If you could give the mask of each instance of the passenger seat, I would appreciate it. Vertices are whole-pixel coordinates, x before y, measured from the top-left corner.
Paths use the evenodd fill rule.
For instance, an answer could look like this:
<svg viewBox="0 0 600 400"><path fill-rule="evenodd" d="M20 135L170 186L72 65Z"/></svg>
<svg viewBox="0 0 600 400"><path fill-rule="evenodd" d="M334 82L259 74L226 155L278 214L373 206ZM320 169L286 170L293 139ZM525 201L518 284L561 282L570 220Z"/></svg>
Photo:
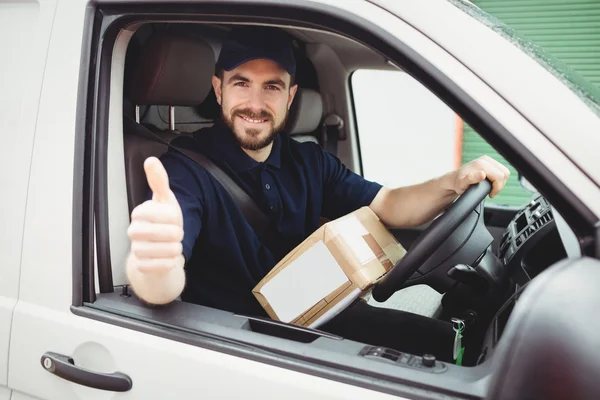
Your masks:
<svg viewBox="0 0 600 400"><path fill-rule="evenodd" d="M202 103L207 96L212 86L212 77L214 73L215 59L214 53L210 45L199 39L162 32L156 32L141 46L139 58L132 67L129 82L125 82L126 98L139 109L140 105L165 105L170 107L170 130L160 131L149 128L168 142L182 134L174 130L174 114L176 106L196 106ZM158 157L167 151L167 146L148 135L146 130L140 125L139 110L136 114L136 121L132 121L130 117L124 116L124 142L125 162L129 211L146 199L149 190L143 168L143 162L147 157L154 156Z"/></svg>
<svg viewBox="0 0 600 400"><path fill-rule="evenodd" d="M323 102L320 94L312 89L307 89L299 88L294 99L288 116L288 120L284 129L294 139L300 142L312 141L318 144L320 143L315 133L320 126L323 114Z"/></svg>

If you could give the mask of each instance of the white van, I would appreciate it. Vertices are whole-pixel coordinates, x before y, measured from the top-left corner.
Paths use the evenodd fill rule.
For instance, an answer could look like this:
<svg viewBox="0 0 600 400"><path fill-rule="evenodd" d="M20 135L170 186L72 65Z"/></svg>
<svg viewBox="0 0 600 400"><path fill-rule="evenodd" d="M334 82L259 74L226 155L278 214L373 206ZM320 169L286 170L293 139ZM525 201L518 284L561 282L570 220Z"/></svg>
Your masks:
<svg viewBox="0 0 600 400"><path fill-rule="evenodd" d="M164 0L0 0L0 167L0 222L0 400L59 399L435 399L600 398L600 338L597 314L600 307L600 98L593 88L559 67L539 50L465 0L183 0L175 2ZM410 110L412 92L395 91L382 98L358 99L351 80L355 70L385 71L409 78L487 140L533 188L530 202L519 207L505 207L481 201L485 195L457 201L443 216L453 216L453 224L432 224L418 229L393 231L409 253L375 288L374 297L381 300L417 285L432 288L443 300L421 314L428 318L465 320L463 365L436 360L427 354L408 354L310 329L179 301L161 307L144 305L129 290L124 272L130 211L146 190L140 164L146 156L164 153L167 147L135 129L140 126L167 141L213 123L217 117L209 86L220 42L232 24L262 24L282 27L294 37L303 70L290 133L299 140L314 140L333 152L352 170L364 174L365 142L397 152L397 158L386 159L387 168L407 177L418 169L404 166L402 153L418 154L421 161L433 156L427 147L410 148L410 136L421 132L399 132L393 124L388 127L389 141L368 141L357 113L357 102L395 106L397 123L416 115L429 115L427 110ZM154 76L156 87L138 86L136 91L162 90L161 101L131 102L131 80L141 77L136 63L148 48L162 57L141 66L148 74L163 67L170 73ZM178 64L197 62L197 76L177 75ZM425 295L406 296L405 302L426 302ZM164 48L149 45L157 36ZM181 98L193 88L196 98Z"/></svg>

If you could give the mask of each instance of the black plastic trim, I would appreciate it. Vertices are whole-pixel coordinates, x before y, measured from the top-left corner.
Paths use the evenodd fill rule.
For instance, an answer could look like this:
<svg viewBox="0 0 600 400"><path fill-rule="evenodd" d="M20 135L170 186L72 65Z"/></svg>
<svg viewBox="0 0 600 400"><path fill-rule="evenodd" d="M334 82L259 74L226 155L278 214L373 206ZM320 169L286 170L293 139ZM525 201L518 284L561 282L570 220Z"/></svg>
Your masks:
<svg viewBox="0 0 600 400"><path fill-rule="evenodd" d="M343 337L326 332L295 325L287 324L272 319L266 318L247 316L235 315L248 321L253 331L258 332L262 331L267 332L270 330L273 332L281 331L279 332L287 331L286 336L294 340L309 343L320 337L326 337L337 340L343 340Z"/></svg>
<svg viewBox="0 0 600 400"><path fill-rule="evenodd" d="M348 90L352 112L352 118L356 133L355 137L357 149L359 160L360 175L364 177L364 167L362 155L362 149L360 143L360 131L358 125L358 119L356 109L356 105L354 95L354 89L352 85L352 77L357 70L353 70L349 75L347 80Z"/></svg>
<svg viewBox="0 0 600 400"><path fill-rule="evenodd" d="M96 144L95 165L96 171L94 206L96 229L97 255L99 268L98 273L99 289L100 293L109 293L114 291L112 273L110 246L109 238L108 181L107 155L108 151L108 132L111 66L113 47L118 32L114 29L108 29L113 19L104 19L100 9L99 14L101 21L101 38L98 46L99 62L96 90L96 112L97 117L95 127L97 138Z"/></svg>
<svg viewBox="0 0 600 400"><path fill-rule="evenodd" d="M596 243L595 250L595 257L599 259L600 259L600 222L599 222L595 224L595 231L596 229L595 238L595 245Z"/></svg>
<svg viewBox="0 0 600 400"><path fill-rule="evenodd" d="M93 80L94 69L91 56L96 48L94 27L95 11L94 7L88 6L85 11L84 24L84 32L82 45L77 100L77 110L75 128L73 192L72 237L73 242L72 251L72 265L73 277L72 300L73 305L81 305L85 302L95 302L94 277L94 240L92 232L93 226L93 214L91 197L93 196L93 169L87 161L94 158L94 147L92 115L94 111L88 99L94 93Z"/></svg>

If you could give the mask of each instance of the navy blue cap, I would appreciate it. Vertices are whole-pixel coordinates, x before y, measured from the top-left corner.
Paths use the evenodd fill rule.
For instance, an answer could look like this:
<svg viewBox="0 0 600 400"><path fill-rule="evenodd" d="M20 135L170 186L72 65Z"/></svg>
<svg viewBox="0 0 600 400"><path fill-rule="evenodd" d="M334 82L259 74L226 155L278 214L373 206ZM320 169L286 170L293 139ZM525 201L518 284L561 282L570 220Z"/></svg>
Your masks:
<svg viewBox="0 0 600 400"><path fill-rule="evenodd" d="M234 27L224 41L216 64L225 70L229 71L248 61L256 59L268 59L277 63L292 76L295 76L296 70L296 63L292 46L291 38L283 31L276 28L257 26Z"/></svg>

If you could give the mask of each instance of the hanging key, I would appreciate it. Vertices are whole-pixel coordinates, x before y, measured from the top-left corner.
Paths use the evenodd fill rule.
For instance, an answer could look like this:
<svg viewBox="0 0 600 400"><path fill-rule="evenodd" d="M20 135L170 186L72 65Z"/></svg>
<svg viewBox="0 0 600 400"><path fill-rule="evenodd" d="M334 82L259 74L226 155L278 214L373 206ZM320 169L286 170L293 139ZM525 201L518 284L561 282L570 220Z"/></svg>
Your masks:
<svg viewBox="0 0 600 400"><path fill-rule="evenodd" d="M455 335L453 347L453 358L456 362L457 366L462 364L462 356L464 352L464 347L462 347L462 334L465 328L465 324L463 320L456 318L452 318L451 320L453 324L453 330L455 331Z"/></svg>

